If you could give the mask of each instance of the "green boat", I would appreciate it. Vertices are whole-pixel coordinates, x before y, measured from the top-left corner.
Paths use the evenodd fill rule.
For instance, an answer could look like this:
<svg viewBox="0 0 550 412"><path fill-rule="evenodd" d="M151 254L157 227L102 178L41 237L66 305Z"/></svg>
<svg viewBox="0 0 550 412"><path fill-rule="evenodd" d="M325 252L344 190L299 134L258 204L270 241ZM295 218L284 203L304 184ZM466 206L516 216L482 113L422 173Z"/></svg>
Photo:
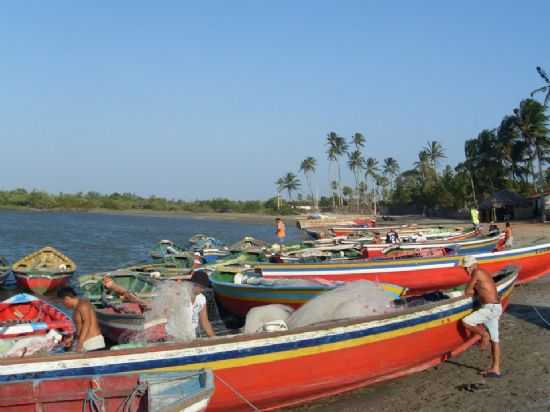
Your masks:
<svg viewBox="0 0 550 412"><path fill-rule="evenodd" d="M142 299L149 300L154 296L154 290L159 281L144 274L123 269L111 272L104 272L85 275L81 275L77 280L77 284L81 294L93 303L115 303L121 301L116 295L103 287L103 279L107 274L112 278L115 283Z"/></svg>
<svg viewBox="0 0 550 412"><path fill-rule="evenodd" d="M144 264L131 266L123 269L132 272L140 273L147 276L161 280L167 280L187 279L190 277L190 273L192 269L190 265L183 266L181 261L166 261L162 263Z"/></svg>
<svg viewBox="0 0 550 412"><path fill-rule="evenodd" d="M10 266L6 258L2 256L0 256L0 287L4 282L8 275L10 271Z"/></svg>

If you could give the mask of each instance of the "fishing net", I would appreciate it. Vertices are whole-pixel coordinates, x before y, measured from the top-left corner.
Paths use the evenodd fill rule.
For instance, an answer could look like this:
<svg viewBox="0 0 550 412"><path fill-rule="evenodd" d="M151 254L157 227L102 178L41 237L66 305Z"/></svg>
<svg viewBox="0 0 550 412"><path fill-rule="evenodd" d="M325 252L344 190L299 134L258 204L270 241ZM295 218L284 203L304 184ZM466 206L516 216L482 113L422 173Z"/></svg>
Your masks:
<svg viewBox="0 0 550 412"><path fill-rule="evenodd" d="M393 302L395 298L375 282L365 281L359 281L346 284L324 293L309 301L290 316L287 321L288 329L292 329L323 322L338 320L380 315L395 312L397 309Z"/></svg>
<svg viewBox="0 0 550 412"><path fill-rule="evenodd" d="M246 334L258 333L264 331L264 327L265 325L275 321L281 321L285 322L293 312L292 308L288 306L279 304L271 304L252 308L247 314L245 324L243 331Z"/></svg>

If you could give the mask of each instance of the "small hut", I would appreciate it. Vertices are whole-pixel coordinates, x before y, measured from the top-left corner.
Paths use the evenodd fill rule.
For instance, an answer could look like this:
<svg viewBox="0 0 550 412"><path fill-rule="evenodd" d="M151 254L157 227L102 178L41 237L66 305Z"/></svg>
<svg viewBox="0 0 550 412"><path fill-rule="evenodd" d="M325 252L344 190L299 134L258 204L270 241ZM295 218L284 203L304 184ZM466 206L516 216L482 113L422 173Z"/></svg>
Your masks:
<svg viewBox="0 0 550 412"><path fill-rule="evenodd" d="M505 221L515 219L528 219L533 217L533 206L531 201L514 192L507 190L502 190L493 194L482 202L479 207L481 215L483 221Z"/></svg>

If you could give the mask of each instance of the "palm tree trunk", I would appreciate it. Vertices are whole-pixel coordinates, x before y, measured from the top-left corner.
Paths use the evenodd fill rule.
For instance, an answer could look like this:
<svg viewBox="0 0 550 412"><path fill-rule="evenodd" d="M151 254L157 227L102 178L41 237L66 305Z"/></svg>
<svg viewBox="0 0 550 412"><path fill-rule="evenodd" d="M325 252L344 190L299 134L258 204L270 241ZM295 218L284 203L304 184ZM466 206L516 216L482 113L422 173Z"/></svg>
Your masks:
<svg viewBox="0 0 550 412"><path fill-rule="evenodd" d="M339 201L339 205L341 209L343 206L343 194L341 182L341 170L339 161L337 162L338 180L338 187Z"/></svg>

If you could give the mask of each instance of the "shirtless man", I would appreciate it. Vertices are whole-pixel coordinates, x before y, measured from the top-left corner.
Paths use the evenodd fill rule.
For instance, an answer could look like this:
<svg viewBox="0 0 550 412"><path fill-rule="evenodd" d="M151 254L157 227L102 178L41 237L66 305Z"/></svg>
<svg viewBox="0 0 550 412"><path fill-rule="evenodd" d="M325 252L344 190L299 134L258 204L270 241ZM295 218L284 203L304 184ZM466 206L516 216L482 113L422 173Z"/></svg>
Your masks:
<svg viewBox="0 0 550 412"><path fill-rule="evenodd" d="M105 342L100 330L94 308L88 300L78 297L74 290L68 286L58 291L58 297L63 299L63 304L68 308L73 310L73 316L76 326L76 335L78 340L76 348L76 351L81 352L93 351L105 348ZM66 344L67 345L72 345L72 337Z"/></svg>
<svg viewBox="0 0 550 412"><path fill-rule="evenodd" d="M477 260L472 256L466 256L463 265L471 278L464 293L465 295L470 297L476 295L481 303L481 308L462 319L463 326L472 333L476 334L481 336L480 346L483 351L491 345L492 362L490 367L481 373L486 377L500 377L501 371L500 366L501 350L499 340L499 319L502 313L502 309L494 280L489 273L479 268Z"/></svg>

